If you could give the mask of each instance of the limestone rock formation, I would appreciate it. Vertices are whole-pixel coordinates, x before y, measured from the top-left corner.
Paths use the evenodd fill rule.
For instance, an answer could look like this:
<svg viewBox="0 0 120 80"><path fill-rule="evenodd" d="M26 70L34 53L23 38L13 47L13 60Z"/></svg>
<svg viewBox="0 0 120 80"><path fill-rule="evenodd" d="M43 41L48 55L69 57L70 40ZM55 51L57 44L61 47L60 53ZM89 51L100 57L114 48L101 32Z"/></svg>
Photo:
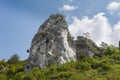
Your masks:
<svg viewBox="0 0 120 80"><path fill-rule="evenodd" d="M90 39L82 36L78 36L76 42L75 40L76 46L76 52L77 60L80 60L82 58L80 57L84 55L85 56L94 57L99 56L100 52L100 50L98 46Z"/></svg>
<svg viewBox="0 0 120 80"><path fill-rule="evenodd" d="M55 63L59 64L63 64L70 61L75 61L76 59L76 52L75 45L73 39L70 34L68 30L68 25L64 17L65 16L63 16L59 14L54 14L50 16L40 27L38 31L34 37L32 41L31 46L29 52L30 50L30 54L27 61L25 68L25 72L27 73L35 67L40 67L38 68L42 69L47 66L51 66L50 65Z"/></svg>

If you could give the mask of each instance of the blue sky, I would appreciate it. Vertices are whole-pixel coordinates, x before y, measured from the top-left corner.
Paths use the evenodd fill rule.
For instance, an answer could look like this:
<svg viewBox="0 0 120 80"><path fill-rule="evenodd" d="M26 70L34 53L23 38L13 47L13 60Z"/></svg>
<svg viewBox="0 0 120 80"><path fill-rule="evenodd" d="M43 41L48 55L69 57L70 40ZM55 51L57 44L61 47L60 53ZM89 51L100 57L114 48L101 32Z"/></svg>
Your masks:
<svg viewBox="0 0 120 80"><path fill-rule="evenodd" d="M82 35L82 33L86 32L90 32L91 34L92 39L97 43L104 41L109 43L110 44L117 45L117 43L120 38L120 27L120 22L119 24L120 18L120 4L119 0L0 0L0 47L0 59L9 59L11 55L15 54L16 52L20 57L20 59L27 59L28 55L28 53L26 53L26 50L29 49L31 42L31 41L33 37L37 31L39 27L49 16L50 15L54 13L60 13L66 16L66 20L68 21L69 29L72 35L75 36ZM98 31L97 35L96 34L95 36L97 29ZM99 36L99 38L97 37L98 36ZM112 39L114 38L115 40Z"/></svg>

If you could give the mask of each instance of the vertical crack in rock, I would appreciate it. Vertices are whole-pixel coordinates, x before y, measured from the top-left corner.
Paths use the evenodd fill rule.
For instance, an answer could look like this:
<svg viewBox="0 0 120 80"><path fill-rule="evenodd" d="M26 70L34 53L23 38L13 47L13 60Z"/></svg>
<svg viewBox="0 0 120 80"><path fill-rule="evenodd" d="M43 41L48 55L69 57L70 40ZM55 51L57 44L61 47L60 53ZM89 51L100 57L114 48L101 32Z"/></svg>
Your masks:
<svg viewBox="0 0 120 80"><path fill-rule="evenodd" d="M60 14L54 14L50 16L40 27L38 31L34 37L31 44L30 50L30 54L27 61L25 68L25 72L27 73L33 69L35 67L39 67L40 69L44 69L42 68L52 65L50 64L55 64L55 63L59 64L63 64L70 61L75 61L76 59L76 54L74 41L70 34L68 30L68 25L64 17Z"/></svg>

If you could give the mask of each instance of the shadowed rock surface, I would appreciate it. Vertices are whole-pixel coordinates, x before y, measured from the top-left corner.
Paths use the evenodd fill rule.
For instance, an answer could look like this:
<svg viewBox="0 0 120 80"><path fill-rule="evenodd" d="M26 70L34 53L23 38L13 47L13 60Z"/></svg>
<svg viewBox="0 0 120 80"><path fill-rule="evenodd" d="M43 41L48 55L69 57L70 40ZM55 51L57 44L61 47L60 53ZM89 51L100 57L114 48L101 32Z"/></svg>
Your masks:
<svg viewBox="0 0 120 80"><path fill-rule="evenodd" d="M76 46L76 52L77 60L80 60L81 58L81 56L86 56L93 57L100 56L100 50L98 46L90 39L82 36L78 36L76 42L75 40Z"/></svg>
<svg viewBox="0 0 120 80"><path fill-rule="evenodd" d="M75 45L73 39L70 34L68 30L68 25L64 17L65 16L63 16L59 14L54 14L50 16L40 27L38 31L34 37L31 44L30 51L29 49L30 53L29 58L28 57L27 63L25 67L25 72L27 73L33 69L35 67L40 67L38 68L42 69L47 66L51 66L49 65L54 64L56 63L59 64L63 64L70 61L75 61L76 59L76 52Z"/></svg>

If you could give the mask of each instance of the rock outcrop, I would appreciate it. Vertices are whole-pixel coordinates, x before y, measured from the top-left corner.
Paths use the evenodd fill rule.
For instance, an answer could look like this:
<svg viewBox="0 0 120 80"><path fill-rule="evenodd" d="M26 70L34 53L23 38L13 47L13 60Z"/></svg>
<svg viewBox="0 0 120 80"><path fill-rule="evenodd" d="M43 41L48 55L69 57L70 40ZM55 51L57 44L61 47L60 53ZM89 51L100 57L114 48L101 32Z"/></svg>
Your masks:
<svg viewBox="0 0 120 80"><path fill-rule="evenodd" d="M35 67L40 67L38 68L42 69L47 66L51 66L49 65L57 63L58 64L63 64L70 61L75 61L76 59L76 52L75 45L73 39L70 34L68 30L68 25L65 19L62 15L58 14L54 14L50 16L40 27L38 31L34 37L32 41L32 43L29 51L30 53L30 54L27 61L25 68L25 72L27 73L33 69Z"/></svg>
<svg viewBox="0 0 120 80"><path fill-rule="evenodd" d="M76 42L75 40L76 46L76 52L77 60L80 60L81 58L81 56L85 56L94 57L100 56L100 50L98 46L90 39L86 37L80 36L78 36Z"/></svg>

